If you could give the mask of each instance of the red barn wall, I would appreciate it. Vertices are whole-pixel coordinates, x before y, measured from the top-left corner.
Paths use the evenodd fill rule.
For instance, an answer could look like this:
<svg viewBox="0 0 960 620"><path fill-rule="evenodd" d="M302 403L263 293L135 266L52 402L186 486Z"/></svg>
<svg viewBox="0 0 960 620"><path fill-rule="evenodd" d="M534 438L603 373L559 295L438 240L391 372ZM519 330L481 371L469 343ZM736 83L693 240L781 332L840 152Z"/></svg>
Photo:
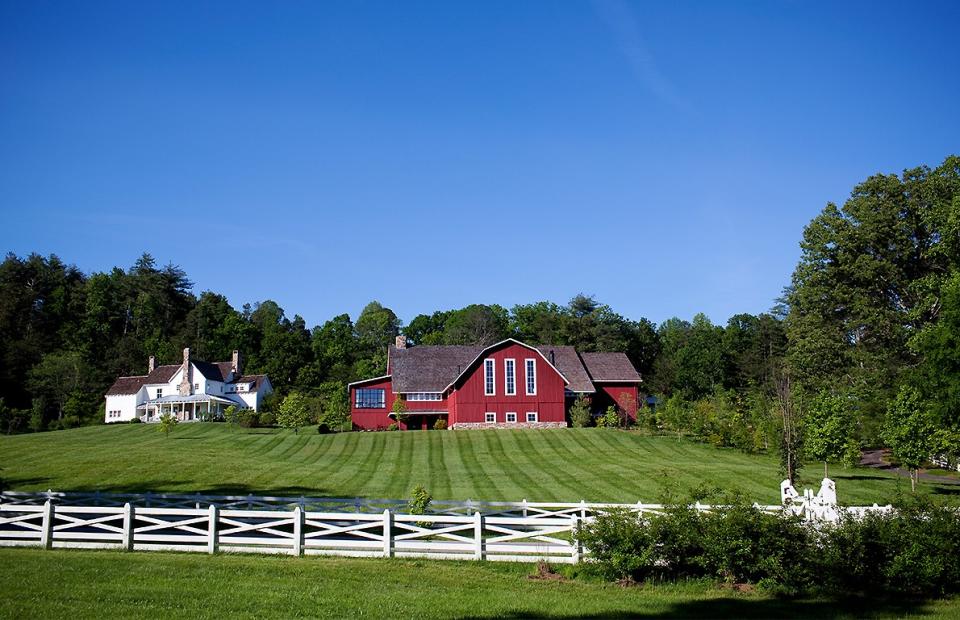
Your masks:
<svg viewBox="0 0 960 620"><path fill-rule="evenodd" d="M631 396L630 403L627 409L627 413L632 421L636 421L637 408L638 388L636 384L604 384L596 383L599 399L595 399L594 403L602 410L611 405L620 406L620 399L622 394L627 394Z"/></svg>
<svg viewBox="0 0 960 620"><path fill-rule="evenodd" d="M355 428L363 430L370 430L385 429L395 421L387 415L391 412L395 396L392 392L391 378L387 378L377 381L373 381L351 386L350 392L351 419ZM385 389L385 407L381 409L356 408L356 389Z"/></svg>
<svg viewBox="0 0 960 620"><path fill-rule="evenodd" d="M516 412L518 423L525 424L527 412L537 411L539 423L552 423L565 424L564 388L565 384L562 378L544 359L539 352L511 343L484 356L470 371L468 376L460 382L455 395L455 406L451 407L451 424L484 424L486 412L496 412L498 424L506 424L505 412ZM485 396L483 359L494 359L496 367L495 396ZM505 395L504 359L514 359L516 363L516 395L511 396ZM537 395L526 396L525 360L529 358L536 360Z"/></svg>

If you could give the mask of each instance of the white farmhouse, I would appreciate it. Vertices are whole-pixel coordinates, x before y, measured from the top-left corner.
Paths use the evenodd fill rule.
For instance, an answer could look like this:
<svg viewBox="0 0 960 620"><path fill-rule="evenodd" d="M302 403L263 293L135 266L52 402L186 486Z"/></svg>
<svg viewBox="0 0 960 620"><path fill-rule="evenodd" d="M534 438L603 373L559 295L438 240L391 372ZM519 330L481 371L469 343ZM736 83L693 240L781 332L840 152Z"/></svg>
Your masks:
<svg viewBox="0 0 960 620"><path fill-rule="evenodd" d="M119 377L106 393L106 423L128 421L138 418L144 422L157 422L163 413L171 413L181 421L191 421L216 417L231 405L246 409L258 410L265 396L274 391L267 375L242 375L240 351L233 351L232 361L211 363L190 359L190 348L183 351L183 364L155 366L155 357L149 357L148 375Z"/></svg>

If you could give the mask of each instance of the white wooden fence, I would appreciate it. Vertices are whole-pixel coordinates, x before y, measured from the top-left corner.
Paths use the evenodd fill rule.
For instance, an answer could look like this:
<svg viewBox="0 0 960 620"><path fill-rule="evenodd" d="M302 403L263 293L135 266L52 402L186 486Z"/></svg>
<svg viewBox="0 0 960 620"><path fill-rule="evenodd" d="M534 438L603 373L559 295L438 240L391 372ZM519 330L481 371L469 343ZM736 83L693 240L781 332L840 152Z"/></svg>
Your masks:
<svg viewBox="0 0 960 620"><path fill-rule="evenodd" d="M475 515L411 515L384 510L382 514L310 512L296 507L292 511L220 509L213 504L206 509L138 507L128 504L121 507L59 506L49 501L41 505L0 505L0 546L39 546L45 548L113 548L131 550L194 551L212 553L222 551L304 555L334 555L360 557L418 557L467 560L578 562L582 553L573 538L580 516L522 518Z"/></svg>
<svg viewBox="0 0 960 620"><path fill-rule="evenodd" d="M117 548L129 550L158 550L215 552L222 551L304 555L335 555L359 557L418 557L466 560L577 562L587 553L574 539L579 524L590 521L600 512L615 506L625 507L642 514L657 514L668 508L660 504L616 504L501 502L468 503L440 502L442 513L416 515L386 508L378 513L360 511L353 503L354 511L308 510L306 498L291 502L289 498L242 498L269 507L250 509L219 505L209 496L202 496L207 505L201 508L198 496L136 496L143 502L164 498L165 507L133 504L109 505L117 496L96 495L104 505L75 505L79 496L60 493L36 503L45 494L7 493L0 495L0 546L39 546L45 548ZM837 508L806 492L784 505L754 506L766 512L789 511L815 523L833 522L843 513L856 517L872 511L890 512L891 506ZM697 511L711 511L725 507L695 504ZM237 503L241 500L220 495L219 500ZM401 500L391 500L391 505L406 504ZM457 514L472 507L473 514Z"/></svg>

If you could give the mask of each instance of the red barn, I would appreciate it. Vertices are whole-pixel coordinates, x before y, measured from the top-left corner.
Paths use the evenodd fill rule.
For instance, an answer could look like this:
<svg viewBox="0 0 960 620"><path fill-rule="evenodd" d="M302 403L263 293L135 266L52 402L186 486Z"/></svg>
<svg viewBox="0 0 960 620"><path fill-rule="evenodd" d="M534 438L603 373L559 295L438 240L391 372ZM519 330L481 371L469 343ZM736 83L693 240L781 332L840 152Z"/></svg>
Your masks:
<svg viewBox="0 0 960 620"><path fill-rule="evenodd" d="M529 427L566 427L568 406L579 393L590 397L593 411L601 411L610 405L620 405L635 420L640 377L625 354L600 352L578 353L573 347L547 345L533 346L511 339L489 346L407 346L402 335L388 351L387 375L349 384L353 427L363 430L384 429L396 421L392 409L397 398L406 403L407 419L401 426L408 429L431 429L438 419L445 420L450 428Z"/></svg>

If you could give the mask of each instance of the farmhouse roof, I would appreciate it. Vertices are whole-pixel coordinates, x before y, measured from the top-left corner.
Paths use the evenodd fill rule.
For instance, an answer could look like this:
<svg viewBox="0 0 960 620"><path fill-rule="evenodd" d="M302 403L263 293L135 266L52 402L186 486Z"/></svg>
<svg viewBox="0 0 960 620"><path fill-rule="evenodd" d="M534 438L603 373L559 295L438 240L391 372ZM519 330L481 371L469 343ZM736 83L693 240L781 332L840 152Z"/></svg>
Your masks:
<svg viewBox="0 0 960 620"><path fill-rule="evenodd" d="M148 375L139 376L119 377L107 391L106 395L119 395L136 394L145 383Z"/></svg>
<svg viewBox="0 0 960 620"><path fill-rule="evenodd" d="M143 384L157 384L168 383L178 371L182 368L182 364L177 364L173 365L164 365L156 367L146 378Z"/></svg>
<svg viewBox="0 0 960 620"><path fill-rule="evenodd" d="M581 357L586 368L594 382L641 382L641 378L626 355L621 352L583 352Z"/></svg>

